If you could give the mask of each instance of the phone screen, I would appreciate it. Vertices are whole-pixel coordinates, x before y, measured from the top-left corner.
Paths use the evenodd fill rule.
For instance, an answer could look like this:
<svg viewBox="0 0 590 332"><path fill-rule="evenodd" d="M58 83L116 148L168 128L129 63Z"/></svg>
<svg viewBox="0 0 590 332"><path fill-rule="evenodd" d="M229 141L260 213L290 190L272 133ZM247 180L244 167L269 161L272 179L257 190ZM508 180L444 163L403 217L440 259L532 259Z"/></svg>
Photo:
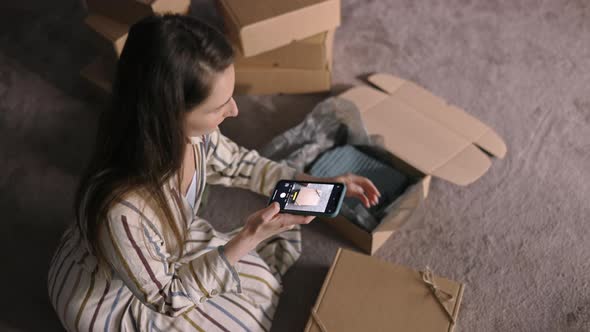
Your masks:
<svg viewBox="0 0 590 332"><path fill-rule="evenodd" d="M280 181L274 191L270 202L276 201L280 203L281 209L287 212L292 211L326 213L331 213L336 210L340 197L343 193L343 185L336 183L322 183L293 181Z"/></svg>

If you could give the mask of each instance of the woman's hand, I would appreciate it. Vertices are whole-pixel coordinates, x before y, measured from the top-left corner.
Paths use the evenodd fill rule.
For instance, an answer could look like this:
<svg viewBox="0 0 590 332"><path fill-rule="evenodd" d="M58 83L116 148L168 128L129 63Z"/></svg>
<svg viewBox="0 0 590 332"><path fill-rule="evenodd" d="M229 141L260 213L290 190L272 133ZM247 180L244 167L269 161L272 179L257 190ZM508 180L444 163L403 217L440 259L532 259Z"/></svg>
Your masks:
<svg viewBox="0 0 590 332"><path fill-rule="evenodd" d="M282 213L279 213L280 205L274 201L271 205L254 213L247 217L245 225L241 231L225 245L225 254L229 262L233 265L242 257L255 248L261 242L271 237L284 231L292 229L296 224L308 224L316 217L312 216L305 216Z"/></svg>
<svg viewBox="0 0 590 332"><path fill-rule="evenodd" d="M355 197L359 199L368 208L373 205L377 205L381 194L371 180L365 177L357 175L350 173L331 178L330 179L335 182L341 182L345 184L347 188L346 197Z"/></svg>
<svg viewBox="0 0 590 332"><path fill-rule="evenodd" d="M349 173L334 177L326 178L315 177L304 173L299 173L295 178L296 180L301 181L331 182L340 182L345 184L347 188L346 197L357 197L367 208L378 203L381 194L371 180L365 177Z"/></svg>
<svg viewBox="0 0 590 332"><path fill-rule="evenodd" d="M291 229L298 224L309 224L316 216L306 216L283 213L279 213L280 209L280 206L278 202L273 202L269 206L254 213L247 218L244 228L245 232L251 236L258 243L263 241L268 238L287 230Z"/></svg>

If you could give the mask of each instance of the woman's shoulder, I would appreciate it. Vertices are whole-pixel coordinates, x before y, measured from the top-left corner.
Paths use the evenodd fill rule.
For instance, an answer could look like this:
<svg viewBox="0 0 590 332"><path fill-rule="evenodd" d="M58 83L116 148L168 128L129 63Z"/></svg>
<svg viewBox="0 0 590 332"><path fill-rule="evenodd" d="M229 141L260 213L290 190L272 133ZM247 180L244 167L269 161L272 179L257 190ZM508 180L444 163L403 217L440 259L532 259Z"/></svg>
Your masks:
<svg viewBox="0 0 590 332"><path fill-rule="evenodd" d="M136 189L131 191L130 191L123 194L118 197L111 203L107 213L109 219L116 219L121 217L119 216L124 216L128 219L133 219L143 217L145 218L150 215L154 215L154 210L152 207L154 203L145 189Z"/></svg>
<svg viewBox="0 0 590 332"><path fill-rule="evenodd" d="M146 231L153 237L157 235L160 239L162 234L162 225L160 221L164 218L163 214L156 212L161 210L156 207L154 200L147 198L145 193L137 190L126 194L115 201L108 210L107 215L106 222L108 226L114 229L118 229L122 235L127 232L139 229L143 232Z"/></svg>

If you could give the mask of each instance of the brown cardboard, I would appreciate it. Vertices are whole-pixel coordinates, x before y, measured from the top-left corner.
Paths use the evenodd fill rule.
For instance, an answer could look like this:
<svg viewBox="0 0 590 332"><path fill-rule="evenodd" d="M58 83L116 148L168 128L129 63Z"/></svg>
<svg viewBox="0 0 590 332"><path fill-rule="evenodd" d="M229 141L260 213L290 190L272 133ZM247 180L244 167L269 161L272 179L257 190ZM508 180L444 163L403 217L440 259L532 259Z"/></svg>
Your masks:
<svg viewBox="0 0 590 332"><path fill-rule="evenodd" d="M125 24L132 24L144 17L154 14L175 13L184 14L188 14L190 5L190 0L86 0L87 10L92 14L96 14L104 16Z"/></svg>
<svg viewBox="0 0 590 332"><path fill-rule="evenodd" d="M85 23L95 34L94 41L100 51L100 53L111 59L118 59L124 47L128 34L129 26L110 19L104 16L96 14L86 16Z"/></svg>
<svg viewBox="0 0 590 332"><path fill-rule="evenodd" d="M340 25L340 0L291 0L287 1L265 0L250 1L238 0L217 0L218 7L225 20L226 29L230 35L235 36L243 56L249 57L287 45L294 41L304 39L326 31L332 30Z"/></svg>
<svg viewBox="0 0 590 332"><path fill-rule="evenodd" d="M235 69L235 93L239 95L244 94L252 94L261 95L265 94L286 93L292 94L303 93L323 92L331 89L331 73L329 69L301 69L254 65L243 66L236 64Z"/></svg>
<svg viewBox="0 0 590 332"><path fill-rule="evenodd" d="M395 231L411 219L411 218L423 203L427 197L431 180L431 176L427 176L417 177L413 190L408 191L399 198L395 208L386 216L372 232L368 232L347 219L340 215L334 218L328 218L320 217L320 220L332 226L340 235L354 243L358 248L371 255L375 253Z"/></svg>
<svg viewBox="0 0 590 332"><path fill-rule="evenodd" d="M110 95L115 69L115 63L112 62L103 57L98 57L91 63L85 67L81 70L80 75L92 84Z"/></svg>
<svg viewBox="0 0 590 332"><path fill-rule="evenodd" d="M503 159L506 152L505 143L493 130L475 118L456 107L448 104L442 99L413 83L387 74L374 74L367 79L376 87L362 86L354 87L339 96L356 104L360 111L363 122L368 132L383 137L384 145L391 153L391 164L414 179L415 185L398 198L390 212L371 233L367 232L342 216L320 219L334 227L341 235L350 240L366 253L374 254L393 233L413 215L427 197L432 175L460 185L466 185L478 179L487 171L491 163L490 159L486 153Z"/></svg>
<svg viewBox="0 0 590 332"><path fill-rule="evenodd" d="M313 309L327 332L372 331L453 332L454 325L423 280L420 272L401 266L392 264L373 257L340 248L326 277ZM442 303L455 320L457 319L464 290L463 284L441 277L433 276L434 282L439 289L452 295L453 299ZM305 328L305 332L322 332L312 314Z"/></svg>
<svg viewBox="0 0 590 332"><path fill-rule="evenodd" d="M321 33L305 39L293 42L285 46L250 57L244 57L240 52L239 48L237 48L236 65L259 65L286 68L303 69L322 69L331 66L332 52L334 36L334 30Z"/></svg>

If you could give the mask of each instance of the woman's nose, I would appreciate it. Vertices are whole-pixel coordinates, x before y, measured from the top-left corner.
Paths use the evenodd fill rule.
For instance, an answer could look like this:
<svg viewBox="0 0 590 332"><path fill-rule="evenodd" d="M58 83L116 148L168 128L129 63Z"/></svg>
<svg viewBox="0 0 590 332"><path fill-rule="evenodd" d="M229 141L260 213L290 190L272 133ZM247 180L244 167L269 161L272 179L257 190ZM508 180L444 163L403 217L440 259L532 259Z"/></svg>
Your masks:
<svg viewBox="0 0 590 332"><path fill-rule="evenodd" d="M230 106L228 110L225 115L225 117L234 117L238 116L239 113L237 105L235 102L236 101L232 98L230 102Z"/></svg>

